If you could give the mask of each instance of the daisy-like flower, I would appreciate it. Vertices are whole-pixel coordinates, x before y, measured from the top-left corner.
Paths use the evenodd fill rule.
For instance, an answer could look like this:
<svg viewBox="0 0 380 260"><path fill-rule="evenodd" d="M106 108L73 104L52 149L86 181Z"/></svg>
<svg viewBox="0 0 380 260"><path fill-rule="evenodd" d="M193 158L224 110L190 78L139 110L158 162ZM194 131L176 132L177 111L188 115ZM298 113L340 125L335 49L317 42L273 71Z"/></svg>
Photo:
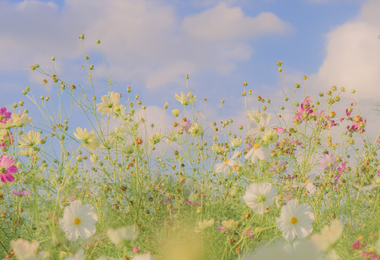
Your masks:
<svg viewBox="0 0 380 260"><path fill-rule="evenodd" d="M270 129L266 132L265 133L263 137L263 141L268 144L271 144L277 142L278 138L277 131L274 129Z"/></svg>
<svg viewBox="0 0 380 260"><path fill-rule="evenodd" d="M109 238L115 245L120 246L123 241L132 241L136 239L139 233L139 231L137 227L133 226L128 226L130 227L123 227L115 230L111 229L108 229L107 231L107 235Z"/></svg>
<svg viewBox="0 0 380 260"><path fill-rule="evenodd" d="M219 173L223 172L225 173L230 169L228 168L232 167L236 170L241 164L241 163L242 162L233 160L235 159L239 156L240 152L239 151L235 151L233 155L230 159L226 159L224 162L216 164L215 167L215 173Z"/></svg>
<svg viewBox="0 0 380 260"><path fill-rule="evenodd" d="M45 253L37 255L37 251L39 246L39 242L35 241L34 240L31 244L29 241L19 238L19 239L11 241L11 246L16 257L20 260L35 260L44 259L49 256L47 255L49 254Z"/></svg>
<svg viewBox="0 0 380 260"><path fill-rule="evenodd" d="M263 114L261 117L258 123L254 122L251 125L251 130L246 133L249 134L255 137L259 135L264 132L265 132L266 129L271 127L274 125L269 126L269 125L271 118L271 114L268 114L268 115L266 118Z"/></svg>
<svg viewBox="0 0 380 260"><path fill-rule="evenodd" d="M59 222L61 229L66 233L66 237L71 241L76 241L80 235L84 239L91 237L96 231L95 224L98 220L98 218L94 208L92 205L88 204L82 206L82 202L79 200L74 200L70 205L65 208L63 218Z"/></svg>
<svg viewBox="0 0 380 260"><path fill-rule="evenodd" d="M99 113L108 115L109 114L113 115L115 111L115 107L117 110L118 108L116 107L120 105L120 94L115 92L108 92L108 95L104 95L101 97L102 103L97 104L98 109L97 110Z"/></svg>
<svg viewBox="0 0 380 260"><path fill-rule="evenodd" d="M283 234L283 236L286 240L291 241L297 236L302 239L309 235L313 231L312 222L314 222L315 218L310 205L306 203L299 205L298 200L294 199L289 201L286 205L281 208L281 213L280 217L276 221L278 228Z"/></svg>
<svg viewBox="0 0 380 260"><path fill-rule="evenodd" d="M263 112L262 114L260 111L256 110L254 111L251 112L253 113L247 113L248 117L252 120L258 123L260 122L262 116L263 118L264 116L264 119L268 118L268 116L270 116Z"/></svg>
<svg viewBox="0 0 380 260"><path fill-rule="evenodd" d="M25 196L29 194L31 193L28 191L18 190L20 191L12 190L11 193L16 196Z"/></svg>
<svg viewBox="0 0 380 260"><path fill-rule="evenodd" d="M23 139L21 140L19 140L19 147L22 148L32 148L41 143L41 136L40 132L37 132L33 130L32 130L27 133L22 134L21 138Z"/></svg>
<svg viewBox="0 0 380 260"><path fill-rule="evenodd" d="M247 205L255 212L262 215L266 212L267 207L271 206L274 202L274 198L277 196L278 192L276 188L277 187L272 186L272 184L265 182L266 183L255 184L257 183L250 184L247 188L247 190L243 198Z"/></svg>
<svg viewBox="0 0 380 260"><path fill-rule="evenodd" d="M296 183L292 186L295 187L301 187L306 188L306 189L310 194L314 194L317 188L315 185L315 183L319 183L323 181L322 179L316 180L316 176L318 176L314 173L309 176L309 178L303 183Z"/></svg>
<svg viewBox="0 0 380 260"><path fill-rule="evenodd" d="M334 154L328 155L330 154L324 154L324 158L322 159L320 159L320 168L326 171L335 170L336 164L335 156Z"/></svg>
<svg viewBox="0 0 380 260"><path fill-rule="evenodd" d="M179 125L179 130L186 133L187 135L189 132L189 130L192 125L191 121L189 119L183 118Z"/></svg>
<svg viewBox="0 0 380 260"><path fill-rule="evenodd" d="M265 150L257 144L254 144L254 145L245 156L244 158L247 159L251 159L252 163L254 163L258 160L265 160L267 156L266 155Z"/></svg>
<svg viewBox="0 0 380 260"><path fill-rule="evenodd" d="M179 138L179 133L178 135L177 131L172 130L174 131L169 132L167 136L166 141L167 143L176 142Z"/></svg>
<svg viewBox="0 0 380 260"><path fill-rule="evenodd" d="M11 121L13 122L13 126L18 127L22 127L28 125L33 121L32 118L29 117L28 118L26 113L23 113L22 116L19 114L17 114L15 113L11 115Z"/></svg>
<svg viewBox="0 0 380 260"><path fill-rule="evenodd" d="M14 177L12 175L16 173L17 173L17 168L14 164L14 160L10 157L3 155L0 158L0 180L5 183L7 183L7 181L12 182L14 181Z"/></svg>
<svg viewBox="0 0 380 260"><path fill-rule="evenodd" d="M189 105L195 102L196 100L196 96L193 96L192 92L189 92L186 97L183 93L184 92L181 92L181 96L180 96L177 94L175 94L175 98L182 104L186 106L187 105Z"/></svg>
<svg viewBox="0 0 380 260"><path fill-rule="evenodd" d="M330 226L324 226L321 232L321 234L314 234L311 238L311 240L320 250L325 251L330 247L337 242L341 235L343 231L343 225L341 221L337 219L333 220L332 219Z"/></svg>
<svg viewBox="0 0 380 260"><path fill-rule="evenodd" d="M200 221L198 222L198 226L195 228L195 232L201 232L206 229L214 225L214 220L213 218L209 220Z"/></svg>
<svg viewBox="0 0 380 260"><path fill-rule="evenodd" d="M84 251L85 250L81 249L80 250L79 249L75 255L66 257L64 260L85 260L84 255Z"/></svg>
<svg viewBox="0 0 380 260"><path fill-rule="evenodd" d="M5 122L11 118L11 112L7 111L8 110L4 107L0 108L0 122L3 123L7 123Z"/></svg>
<svg viewBox="0 0 380 260"><path fill-rule="evenodd" d="M88 133L86 128L85 127L83 131L79 126L76 130L76 133L74 133L74 136L78 139L82 141L85 147L89 148L90 150L94 150L98 148L100 143L99 138L95 136L95 135L94 131L92 131L89 133Z"/></svg>

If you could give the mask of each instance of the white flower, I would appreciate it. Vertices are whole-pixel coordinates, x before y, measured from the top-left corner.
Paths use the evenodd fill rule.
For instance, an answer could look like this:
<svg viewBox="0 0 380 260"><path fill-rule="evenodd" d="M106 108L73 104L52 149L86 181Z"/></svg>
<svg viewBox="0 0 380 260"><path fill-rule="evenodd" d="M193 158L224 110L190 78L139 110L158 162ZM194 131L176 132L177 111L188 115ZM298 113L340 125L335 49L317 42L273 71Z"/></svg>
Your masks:
<svg viewBox="0 0 380 260"><path fill-rule="evenodd" d="M254 163L258 160L265 160L267 156L265 150L257 144L255 144L251 150L246 154L244 158L247 159L251 159L252 163Z"/></svg>
<svg viewBox="0 0 380 260"><path fill-rule="evenodd" d="M15 241L13 239L11 242L11 246L13 249L14 253L18 259L23 260L33 260L37 259L37 251L39 246L39 242L35 241L31 243L28 241L20 238Z"/></svg>
<svg viewBox="0 0 380 260"><path fill-rule="evenodd" d="M309 178L304 182L306 183L296 183L292 186L295 187L302 187L306 188L306 189L310 194L314 194L316 190L317 186L316 188L315 183L319 183L323 181L322 179L316 180L315 180L317 175L314 173L309 176Z"/></svg>
<svg viewBox="0 0 380 260"><path fill-rule="evenodd" d="M119 244L123 241L132 241L136 239L139 233L139 231L137 227L133 226L128 226L130 227L123 227L115 230L111 229L108 229L107 231L107 235L112 242L116 245L121 245Z"/></svg>
<svg viewBox="0 0 380 260"><path fill-rule="evenodd" d="M361 187L361 191L365 191L372 190L380 186L380 178L377 176L376 175L375 183L371 184L372 185L364 186L362 189Z"/></svg>
<svg viewBox="0 0 380 260"><path fill-rule="evenodd" d="M190 128L188 132L192 135L192 136L197 137L203 134L204 130L202 126L201 125L197 123L193 123Z"/></svg>
<svg viewBox="0 0 380 260"><path fill-rule="evenodd" d="M98 148L100 142L98 137L96 137L94 131L92 131L89 133L88 133L86 128L85 127L83 131L79 126L76 130L76 133L74 133L74 136L78 139L82 141L85 147L89 148L90 150L94 150L97 148Z"/></svg>
<svg viewBox="0 0 380 260"><path fill-rule="evenodd" d="M88 204L82 206L82 202L79 200L75 200L68 206L64 209L64 213L63 217L59 222L62 230L66 233L66 237L71 241L76 241L80 235L84 239L91 237L96 231L95 223L98 221L98 218L94 208L92 205Z"/></svg>
<svg viewBox="0 0 380 260"><path fill-rule="evenodd" d="M177 131L172 130L174 131L169 132L167 136L166 141L167 143L176 142L179 138L179 133L178 135Z"/></svg>
<svg viewBox="0 0 380 260"><path fill-rule="evenodd" d="M268 116L265 112L261 113L260 111L256 110L251 113L247 113L247 114L251 120L255 121L255 122L259 123L261 119L261 117L264 117L265 120Z"/></svg>
<svg viewBox="0 0 380 260"><path fill-rule="evenodd" d="M283 236L286 240L291 241L297 236L302 239L309 235L313 230L312 223L315 219L314 215L311 210L311 206L306 203L298 205L298 200L293 199L289 201L286 205L281 208L281 213L280 217L276 221L278 228L283 234Z"/></svg>
<svg viewBox="0 0 380 260"><path fill-rule="evenodd" d="M239 137L235 137L237 138L230 137L229 139L231 146L235 147L239 147L243 142L243 140Z"/></svg>
<svg viewBox="0 0 380 260"><path fill-rule="evenodd" d="M235 151L233 155L230 159L226 159L224 162L216 164L215 167L215 173L219 173L223 172L225 173L230 169L228 168L232 167L236 170L241 164L241 163L242 162L233 160L238 157L240 153L239 151Z"/></svg>
<svg viewBox="0 0 380 260"><path fill-rule="evenodd" d="M155 260L156 258L152 255L148 253L146 254L135 255L132 259L133 260Z"/></svg>
<svg viewBox="0 0 380 260"><path fill-rule="evenodd" d="M22 148L32 148L36 145L40 144L41 142L41 138L40 140L41 135L40 132L37 132L33 130L32 130L27 133L22 134L21 138L24 140L19 140L19 147Z"/></svg>
<svg viewBox="0 0 380 260"><path fill-rule="evenodd" d="M73 256L69 256L64 259L65 260L85 260L84 255L84 251L85 250L81 249Z"/></svg>
<svg viewBox="0 0 380 260"><path fill-rule="evenodd" d="M251 127L251 130L246 133L255 136L257 136L262 133L268 128L272 127L274 125L269 126L270 118L271 120L271 116L269 113L268 115L265 119L264 115L261 116L260 121L256 123L257 122L252 123L250 127Z"/></svg>
<svg viewBox="0 0 380 260"><path fill-rule="evenodd" d="M216 144L213 144L211 147L212 151L217 154L218 154L224 150L224 149L223 147Z"/></svg>
<svg viewBox="0 0 380 260"><path fill-rule="evenodd" d="M208 220L200 221L199 220L198 225L195 229L195 232L200 232L207 228L212 226L214 224L214 220L213 218L211 219L207 221Z"/></svg>
<svg viewBox="0 0 380 260"><path fill-rule="evenodd" d="M101 97L102 103L97 104L98 108L97 111L102 114L109 114L113 115L115 111L115 109L116 107L116 110L121 109L119 106L120 104L120 94L118 93L112 92L108 92L108 95L104 95Z"/></svg>
<svg viewBox="0 0 380 260"><path fill-rule="evenodd" d="M278 192L276 188L277 187L272 186L272 184L265 182L266 183L255 184L257 183L250 184L247 188L247 190L243 198L247 205L259 214L263 214L266 212L266 208L272 205L273 205L274 199L277 196Z"/></svg>
<svg viewBox="0 0 380 260"><path fill-rule="evenodd" d="M339 239L343 231L343 225L341 221L337 219L333 220L332 219L330 226L324 226L321 232L321 234L314 234L311 238L311 240L320 250L325 251L331 246Z"/></svg>
<svg viewBox="0 0 380 260"><path fill-rule="evenodd" d="M181 92L181 96L180 96L177 94L175 94L175 98L182 104L185 105L189 105L195 102L196 100L196 96L193 96L192 92L189 92L185 98L185 95L182 93L184 92Z"/></svg>

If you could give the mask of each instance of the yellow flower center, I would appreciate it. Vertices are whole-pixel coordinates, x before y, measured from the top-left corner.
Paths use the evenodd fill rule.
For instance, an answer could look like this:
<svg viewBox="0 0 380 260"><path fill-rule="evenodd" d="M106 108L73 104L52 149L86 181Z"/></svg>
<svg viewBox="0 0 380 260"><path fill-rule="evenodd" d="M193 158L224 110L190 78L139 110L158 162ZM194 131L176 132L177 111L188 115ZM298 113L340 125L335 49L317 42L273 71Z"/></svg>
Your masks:
<svg viewBox="0 0 380 260"><path fill-rule="evenodd" d="M257 149L261 147L257 144L254 144L253 148L254 146L254 149Z"/></svg>
<svg viewBox="0 0 380 260"><path fill-rule="evenodd" d="M306 186L308 184L308 180L306 180L305 182Z"/></svg>
<svg viewBox="0 0 380 260"><path fill-rule="evenodd" d="M294 225L295 224L297 224L298 220L296 217L292 217L290 220L290 223Z"/></svg>
<svg viewBox="0 0 380 260"><path fill-rule="evenodd" d="M76 219L75 217L73 221L74 225L78 225L82 222L81 221L77 216Z"/></svg>
<svg viewBox="0 0 380 260"><path fill-rule="evenodd" d="M229 161L229 159L225 159L225 163L228 163Z"/></svg>

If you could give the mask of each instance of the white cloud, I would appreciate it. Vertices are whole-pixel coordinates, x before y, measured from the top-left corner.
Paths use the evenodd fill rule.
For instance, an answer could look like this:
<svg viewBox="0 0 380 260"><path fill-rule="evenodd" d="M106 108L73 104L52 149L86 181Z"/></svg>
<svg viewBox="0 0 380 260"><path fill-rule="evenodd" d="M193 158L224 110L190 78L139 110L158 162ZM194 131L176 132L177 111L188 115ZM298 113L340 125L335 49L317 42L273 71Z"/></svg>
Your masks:
<svg viewBox="0 0 380 260"><path fill-rule="evenodd" d="M25 1L21 3L0 2L0 22L10 26L0 28L0 69L28 69L30 65L37 62L43 65L50 64L50 56L56 56L58 60L74 61L82 56L78 37L82 32L86 33L84 44L88 53L96 49L95 39L100 39L107 58L110 74L119 81L130 80L144 84L149 88L157 88L179 82L185 74L208 71L214 71L220 74L230 73L235 67L237 63L251 58L252 52L251 41L267 34L280 34L290 30L290 25L282 21L272 13L262 13L255 17L251 17L243 13L240 7L231 7L222 2L200 13L181 18L174 7L159 1L117 0L113 1L99 0L66 0L61 9L51 2ZM61 69L75 70L67 65Z"/></svg>

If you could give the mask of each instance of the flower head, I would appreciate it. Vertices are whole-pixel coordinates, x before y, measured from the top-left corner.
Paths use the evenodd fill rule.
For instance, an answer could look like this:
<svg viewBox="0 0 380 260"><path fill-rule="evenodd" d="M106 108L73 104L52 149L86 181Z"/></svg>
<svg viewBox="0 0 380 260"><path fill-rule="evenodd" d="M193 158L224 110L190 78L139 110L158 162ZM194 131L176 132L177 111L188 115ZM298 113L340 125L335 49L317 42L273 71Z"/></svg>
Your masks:
<svg viewBox="0 0 380 260"><path fill-rule="evenodd" d="M233 159L235 159L239 156L240 152L239 151L235 151L233 155L230 159L226 159L224 162L216 164L215 167L215 172L218 173L224 172L225 173L230 169L228 168L232 167L236 170L237 168L241 166L241 162L240 161L236 161Z"/></svg>
<svg viewBox="0 0 380 260"><path fill-rule="evenodd" d="M196 100L196 96L193 96L192 92L189 92L186 97L183 93L184 92L181 92L181 96L180 96L177 94L175 94L175 98L182 104L186 106L187 105L189 105L195 102Z"/></svg>
<svg viewBox="0 0 380 260"><path fill-rule="evenodd" d="M96 137L94 131L92 131L89 133L85 127L83 131L79 126L76 130L76 131L74 134L75 137L83 142L84 146L90 149L90 150L94 150L99 147L100 142L98 137Z"/></svg>
<svg viewBox="0 0 380 260"><path fill-rule="evenodd" d="M97 110L99 113L109 115L107 114L114 115L120 104L120 94L115 92L108 92L108 95L104 95L101 97L102 103L97 104L98 109Z"/></svg>
<svg viewBox="0 0 380 260"><path fill-rule="evenodd" d="M33 130L32 130L27 133L22 134L21 138L23 139L21 140L19 140L19 147L22 148L32 148L41 143L41 136L40 132L37 132Z"/></svg>
<svg viewBox="0 0 380 260"><path fill-rule="evenodd" d="M247 159L251 159L252 163L254 163L258 160L265 160L267 156L266 155L265 150L257 144L255 144L249 151L245 156L244 158Z"/></svg>
<svg viewBox="0 0 380 260"><path fill-rule="evenodd" d="M192 136L197 137L202 135L204 131L203 127L199 124L197 123L193 123L189 130L189 132Z"/></svg>
<svg viewBox="0 0 380 260"><path fill-rule="evenodd" d="M190 127L191 129L192 124L190 120L184 118L179 125L179 130L181 130L181 131L186 133L187 135L189 132Z"/></svg>
<svg viewBox="0 0 380 260"><path fill-rule="evenodd" d="M298 205L298 200L293 199L289 201L286 205L281 208L281 213L280 217L276 221L278 228L283 234L283 236L286 240L291 241L297 236L302 239L309 235L313 230L312 223L315 219L314 215L311 210L311 206L306 203Z"/></svg>
<svg viewBox="0 0 380 260"><path fill-rule="evenodd" d="M258 184L254 183L248 186L245 194L243 198L247 205L259 214L263 214L266 212L266 208L272 205L274 201L274 198L277 196L278 192L276 188L277 187L272 186L272 184L265 182L267 183L262 183Z"/></svg>
<svg viewBox="0 0 380 260"><path fill-rule="evenodd" d="M330 154L325 154L323 159L320 159L320 168L327 171L333 170L331 171L335 170L336 164L335 156L334 154L328 155Z"/></svg>
<svg viewBox="0 0 380 260"><path fill-rule="evenodd" d="M30 194L30 192L28 191L18 190L20 191L12 190L11 193L16 196L24 196Z"/></svg>
<svg viewBox="0 0 380 260"><path fill-rule="evenodd" d="M321 232L321 234L315 234L311 237L311 241L321 250L325 251L337 241L340 237L343 231L343 225L341 221L337 219L333 220L332 219L330 226L324 226Z"/></svg>
<svg viewBox="0 0 380 260"><path fill-rule="evenodd" d="M115 230L111 229L108 229L107 231L107 235L112 242L116 245L119 246L124 241L132 241L136 239L139 233L139 231L137 227L133 226L128 226L130 227L123 227Z"/></svg>
<svg viewBox="0 0 380 260"><path fill-rule="evenodd" d="M5 122L11 118L11 112L7 111L8 110L4 107L0 108L0 122L3 123L7 123Z"/></svg>
<svg viewBox="0 0 380 260"><path fill-rule="evenodd" d="M70 205L65 208L63 218L59 222L62 230L66 233L66 237L71 241L76 241L79 236L86 239L92 236L96 231L95 224L98 220L98 218L94 208L92 205L88 204L82 206L82 202L79 200L74 200Z"/></svg>
<svg viewBox="0 0 380 260"><path fill-rule="evenodd" d="M7 181L12 182L14 181L14 177L12 175L16 173L17 172L17 168L14 164L14 160L10 157L3 155L0 158L0 180L5 183L7 183Z"/></svg>

